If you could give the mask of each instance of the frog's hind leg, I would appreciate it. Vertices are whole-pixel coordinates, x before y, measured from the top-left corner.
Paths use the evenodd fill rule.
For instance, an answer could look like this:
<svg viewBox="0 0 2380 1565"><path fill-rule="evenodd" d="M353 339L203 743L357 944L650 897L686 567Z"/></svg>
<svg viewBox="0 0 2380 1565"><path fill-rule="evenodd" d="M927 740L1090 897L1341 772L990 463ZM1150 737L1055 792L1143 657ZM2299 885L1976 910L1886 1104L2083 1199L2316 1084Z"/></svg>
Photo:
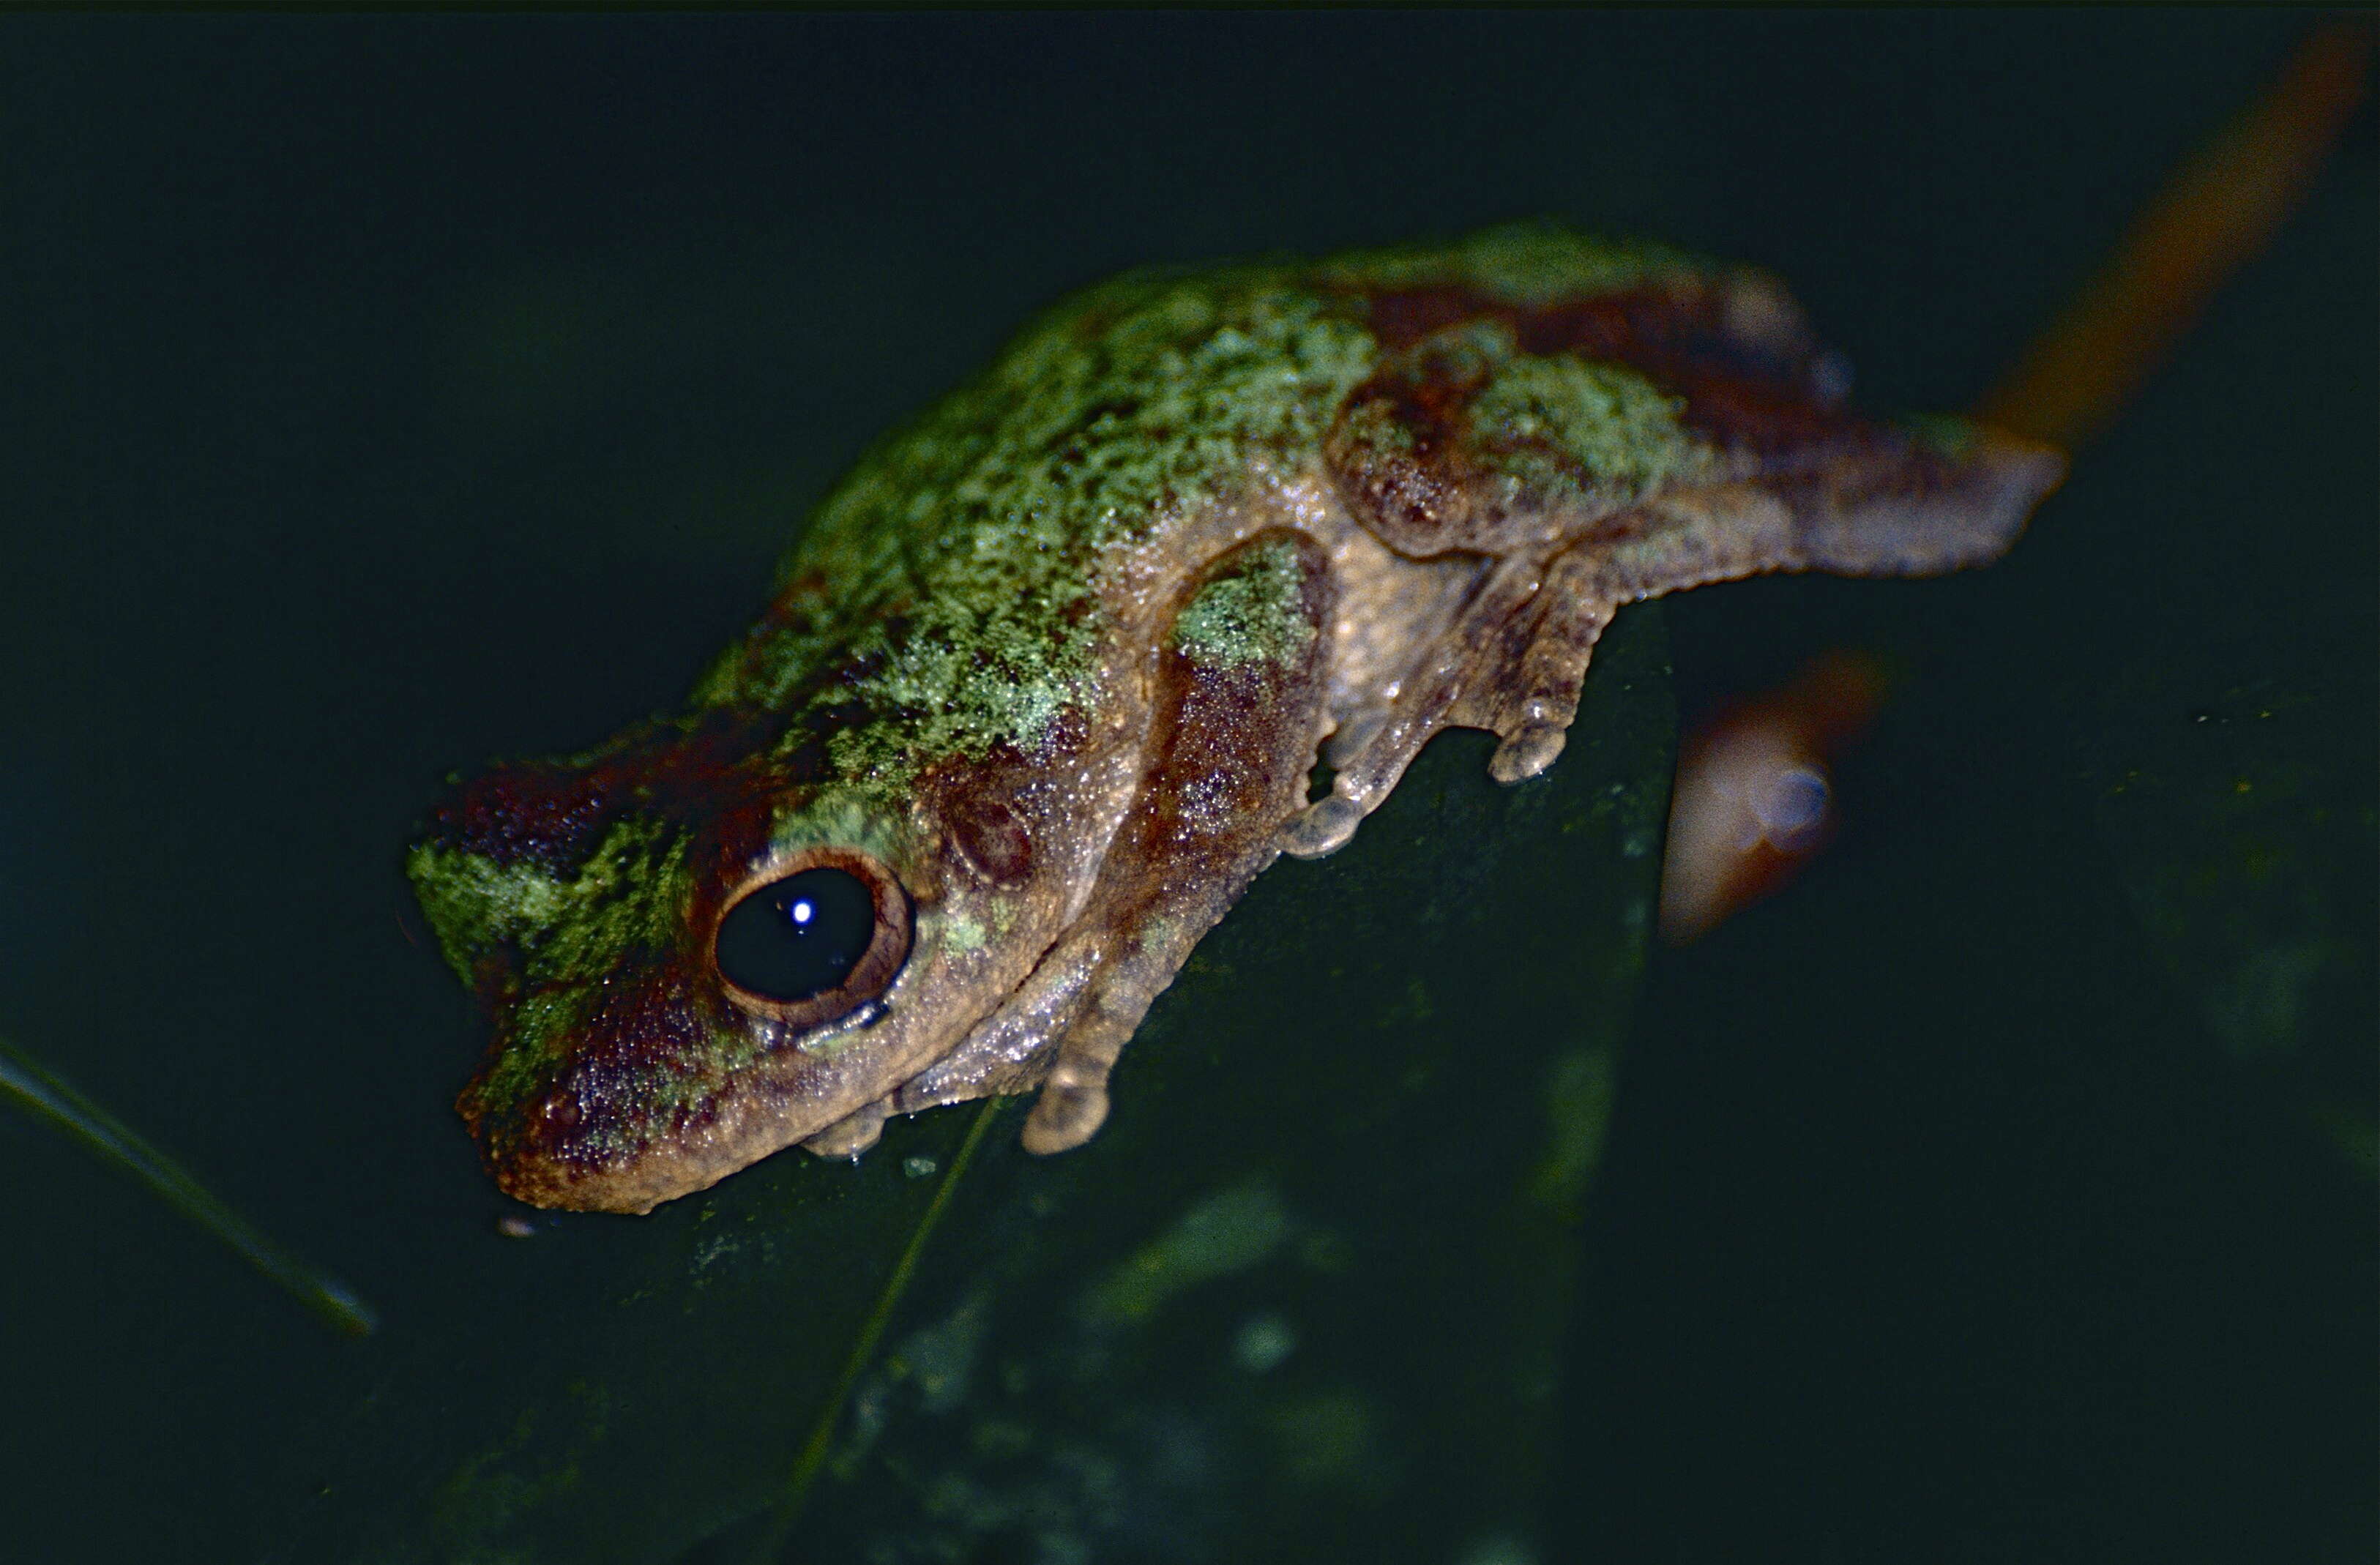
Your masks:
<svg viewBox="0 0 2380 1565"><path fill-rule="evenodd" d="M1109 1073L1154 999L1172 979L1194 947L1279 852L1281 825L1300 805L1314 759L1324 697L1325 627L1330 622L1331 584L1323 552L1300 533L1261 533L1217 561L1185 598L1160 655L1150 761L1133 807L1111 845L1087 906L1050 957L1095 963L1073 993L1022 1142L1036 1154L1064 1150L1087 1141L1107 1116Z"/></svg>

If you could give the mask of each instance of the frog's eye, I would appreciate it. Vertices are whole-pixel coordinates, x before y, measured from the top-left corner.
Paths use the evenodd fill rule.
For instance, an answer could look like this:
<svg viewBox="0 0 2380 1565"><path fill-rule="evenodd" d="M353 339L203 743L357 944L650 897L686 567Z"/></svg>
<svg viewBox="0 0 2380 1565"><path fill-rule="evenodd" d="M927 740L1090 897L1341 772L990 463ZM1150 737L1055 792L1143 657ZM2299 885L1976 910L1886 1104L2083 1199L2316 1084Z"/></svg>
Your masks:
<svg viewBox="0 0 2380 1565"><path fill-rule="evenodd" d="M855 855L817 862L754 886L734 902L718 926L712 948L718 972L736 999L749 1008L800 1025L833 1019L873 999L891 984L907 953L911 932L908 899L893 878L876 863Z"/></svg>

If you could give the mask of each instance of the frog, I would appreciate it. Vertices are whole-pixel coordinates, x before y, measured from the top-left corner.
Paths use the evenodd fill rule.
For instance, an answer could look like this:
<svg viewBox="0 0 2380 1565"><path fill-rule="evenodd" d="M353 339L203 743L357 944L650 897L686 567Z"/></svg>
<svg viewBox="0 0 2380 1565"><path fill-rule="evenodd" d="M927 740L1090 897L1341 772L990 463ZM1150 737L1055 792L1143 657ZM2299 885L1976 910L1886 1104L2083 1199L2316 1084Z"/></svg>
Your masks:
<svg viewBox="0 0 2380 1565"><path fill-rule="evenodd" d="M441 951L489 1016L487 1052L455 1105L501 1189L537 1207L644 1214L796 1144L824 1158L858 1158L895 1116L985 1098L1032 1095L1020 1136L1037 1155L1082 1146L1110 1116L1111 1074L1150 1005L1255 879L1283 855L1316 859L1344 847L1433 735L1455 727L1493 734L1492 777L1524 786L1561 755L1598 637L1623 605L1764 572L1925 576L1999 557L2065 472L2056 449L1962 419L1876 418L1853 409L1847 371L1779 281L1761 269L1542 222L1333 256L1136 270L1050 307L976 378L868 448L796 535L758 621L698 678L685 704L571 756L513 761L450 784L429 811L407 867Z"/></svg>

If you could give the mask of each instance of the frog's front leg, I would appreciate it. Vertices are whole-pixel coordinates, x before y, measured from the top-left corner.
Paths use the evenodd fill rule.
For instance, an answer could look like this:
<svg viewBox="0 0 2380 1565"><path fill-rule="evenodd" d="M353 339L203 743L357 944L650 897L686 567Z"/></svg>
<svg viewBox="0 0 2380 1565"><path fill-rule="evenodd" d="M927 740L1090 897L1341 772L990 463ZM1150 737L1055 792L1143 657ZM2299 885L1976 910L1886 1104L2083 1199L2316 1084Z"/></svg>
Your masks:
<svg viewBox="0 0 2380 1565"><path fill-rule="evenodd" d="M1093 896L1079 919L1043 962L1075 970L1086 955L1096 963L1070 1011L1022 1139L1037 1154L1065 1150L1089 1138L1107 1115L1109 1071L1154 999L1172 980L1196 944L1278 854L1281 824L1302 806L1320 733L1331 584L1323 552L1302 533L1277 531L1259 535L1217 560L1186 594L1160 655L1148 767L1138 796L1106 855Z"/></svg>

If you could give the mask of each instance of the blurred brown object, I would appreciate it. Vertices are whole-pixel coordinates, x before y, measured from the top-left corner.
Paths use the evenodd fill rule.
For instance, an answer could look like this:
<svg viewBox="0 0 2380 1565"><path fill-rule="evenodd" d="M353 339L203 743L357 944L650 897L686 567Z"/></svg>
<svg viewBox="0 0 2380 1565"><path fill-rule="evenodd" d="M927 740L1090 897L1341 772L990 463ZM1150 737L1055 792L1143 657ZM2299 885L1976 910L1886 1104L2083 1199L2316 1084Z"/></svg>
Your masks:
<svg viewBox="0 0 2380 1565"><path fill-rule="evenodd" d="M2108 261L1975 411L1978 419L2019 433L2071 447L2112 420L2227 278L2265 246L2302 193L2362 99L2375 31L2368 21L2338 21L2316 27L2301 42L2265 91L2178 169L2135 221ZM1673 944L1691 940L1743 905L1779 889L1828 838L1831 823L1828 757L1866 727L1885 695L1881 665L1863 654L1836 652L1814 661L1790 686L1720 712L1684 743L1674 789L1661 898L1660 933Z"/></svg>
<svg viewBox="0 0 2380 1565"><path fill-rule="evenodd" d="M1815 659L1787 687L1718 713L1688 738L1682 750L1670 816L1661 893L1660 933L1674 944L1691 940L1739 908L1778 889L1827 840L1831 823L1828 758L1865 728L1881 704L1888 682L1881 663L1864 654L1836 650Z"/></svg>
<svg viewBox="0 0 2380 1565"><path fill-rule="evenodd" d="M2228 275L2265 246L2303 191L2362 99L2374 33L2369 22L2340 21L2315 28L2295 49L2268 90L2174 174L2135 221L2112 257L1975 412L1983 421L2070 448L2108 424Z"/></svg>

